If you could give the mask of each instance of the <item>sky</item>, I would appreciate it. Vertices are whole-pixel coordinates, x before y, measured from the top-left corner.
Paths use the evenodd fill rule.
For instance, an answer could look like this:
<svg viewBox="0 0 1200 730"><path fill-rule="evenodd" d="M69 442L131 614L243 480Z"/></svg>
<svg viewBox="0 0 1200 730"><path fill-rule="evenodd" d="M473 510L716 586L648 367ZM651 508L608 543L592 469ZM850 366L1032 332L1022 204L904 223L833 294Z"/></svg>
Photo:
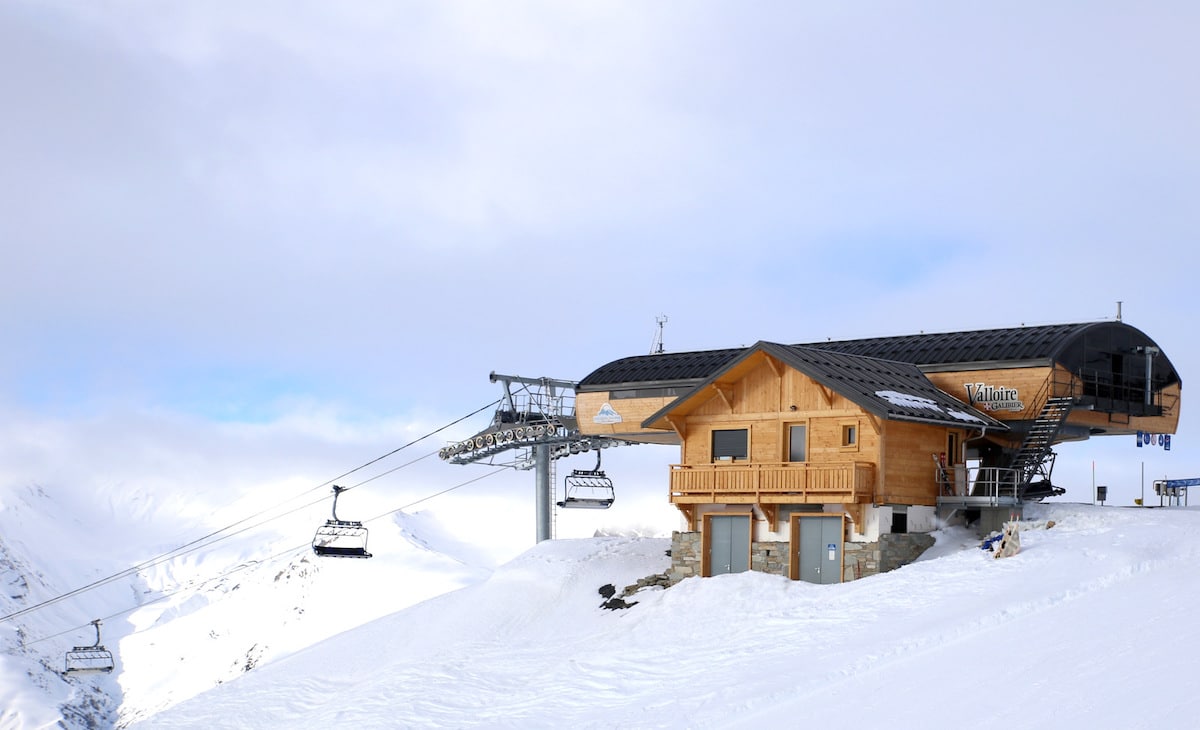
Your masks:
<svg viewBox="0 0 1200 730"><path fill-rule="evenodd" d="M138 629L120 642L118 675L75 679L73 688L120 685L126 703L119 718L140 730L179 728L321 728L335 726L427 728L755 728L812 724L951 729L977 726L980 717L1005 717L1022 728L1101 727L1191 729L1200 701L1185 688L1200 646L1198 623L1179 609L1198 598L1193 566L1200 555L1197 509L1136 509L1082 505L1041 505L1020 523L1020 552L1002 560L979 548L979 538L956 526L936 531L937 543L917 562L885 574L838 585L816 585L753 572L686 580L668 589L643 589L623 611L602 608L601 585L621 588L667 567L664 538L614 536L543 542L493 571L477 571L459 588L405 606L405 595L391 596L393 610L354 629L279 655L284 626L313 617L308 627L359 606L358 596L380 591L361 577L408 563L407 587L447 581L446 558L435 523L409 524L409 539L423 536L431 560L414 564L413 543L381 556L382 564L351 561L276 564L241 578L242 591L210 590L169 608L150 606L131 617ZM247 672L214 660L249 642L234 629L266 614L276 619L257 633L259 664ZM53 718L30 701L22 708L26 718Z"/></svg>
<svg viewBox="0 0 1200 730"><path fill-rule="evenodd" d="M216 510L256 492L263 500L320 483L498 399L489 372L577 380L608 361L649 352L661 316L666 351L1111 319L1118 313L1157 341L1186 381L1200 357L1190 332L1200 224L1200 99L1190 92L1200 53L1192 39L1200 12L1187 2L829 3L266 2L13 2L0 5L0 160L0 335L9 354L0 361L0 480L17 484L141 485L149 502L206 496ZM1146 452L1127 440L1064 446L1056 470L1071 499L1088 501L1094 481L1124 504L1140 494L1142 479L1200 476L1187 407L1171 452ZM639 521L669 530L676 517L662 506L672 449L637 447L604 456L626 485L608 522L563 523L566 534ZM395 507L479 475L479 469L424 463L417 482L379 479L379 504ZM495 497L532 494L532 475L504 473L490 492L464 488L461 519L485 524ZM516 551L534 534L526 500L502 521ZM429 450L486 426L486 413L445 433Z"/></svg>

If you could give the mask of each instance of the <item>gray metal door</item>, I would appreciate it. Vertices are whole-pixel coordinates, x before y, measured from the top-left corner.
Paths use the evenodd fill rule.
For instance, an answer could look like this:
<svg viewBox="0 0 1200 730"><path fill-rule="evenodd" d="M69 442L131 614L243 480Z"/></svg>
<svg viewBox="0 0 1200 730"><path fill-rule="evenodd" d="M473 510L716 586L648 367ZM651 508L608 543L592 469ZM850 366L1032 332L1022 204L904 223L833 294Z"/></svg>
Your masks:
<svg viewBox="0 0 1200 730"><path fill-rule="evenodd" d="M743 572L749 569L750 520L748 516L736 515L722 516L714 515L709 518L710 539L709 544L709 563L711 575Z"/></svg>
<svg viewBox="0 0 1200 730"><path fill-rule="evenodd" d="M842 579L841 573L842 559L841 552L843 548L842 521L840 517L804 517L797 520L799 533L798 550L799 579L804 581L823 584L840 583Z"/></svg>

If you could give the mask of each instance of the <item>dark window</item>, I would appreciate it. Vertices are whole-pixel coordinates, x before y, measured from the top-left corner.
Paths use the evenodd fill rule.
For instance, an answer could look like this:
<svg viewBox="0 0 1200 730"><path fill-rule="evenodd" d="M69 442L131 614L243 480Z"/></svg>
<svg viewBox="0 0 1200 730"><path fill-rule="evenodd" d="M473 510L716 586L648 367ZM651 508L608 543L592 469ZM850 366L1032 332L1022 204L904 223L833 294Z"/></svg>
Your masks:
<svg viewBox="0 0 1200 730"><path fill-rule="evenodd" d="M727 460L746 460L748 456L748 429L729 429L727 430L713 430L712 435L712 452L714 461Z"/></svg>
<svg viewBox="0 0 1200 730"><path fill-rule="evenodd" d="M609 396L611 400L659 397L676 397L681 396L691 391L693 387L687 386L681 386L679 387L664 387L642 388L619 390L611 390Z"/></svg>

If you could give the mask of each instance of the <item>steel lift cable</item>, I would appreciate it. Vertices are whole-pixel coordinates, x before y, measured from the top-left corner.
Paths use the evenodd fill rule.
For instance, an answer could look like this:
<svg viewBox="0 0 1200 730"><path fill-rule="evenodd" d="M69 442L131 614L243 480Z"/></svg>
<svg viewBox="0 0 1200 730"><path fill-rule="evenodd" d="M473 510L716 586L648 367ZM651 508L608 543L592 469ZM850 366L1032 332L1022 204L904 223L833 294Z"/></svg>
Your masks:
<svg viewBox="0 0 1200 730"><path fill-rule="evenodd" d="M212 545L253 528L311 506L326 498L317 500L233 532L229 531L304 495L357 472L469 418L497 405L501 401L497 399L406 444L278 504L255 513L150 559L57 596L0 617L0 623L27 614L46 606L51 605L160 564L166 561Z"/></svg>
<svg viewBox="0 0 1200 730"><path fill-rule="evenodd" d="M356 472L391 456L409 447L441 432L459 423L499 404L502 400L498 399L479 408L412 441L341 475L333 478L307 491L313 491L330 485Z"/></svg>
<svg viewBox="0 0 1200 730"><path fill-rule="evenodd" d="M377 515L362 522L374 522L434 498L490 477L502 471L502 467L498 467L493 470L448 488L426 496L402 506ZM242 564L205 579L200 583L205 583L218 580L254 566L272 561L291 553L311 550L311 543L305 543L284 549L264 558ZM101 618L102 621L108 621L169 598L195 585L197 581L193 580L184 585L162 591L155 597L132 607L126 608ZM51 635L28 641L22 641L20 645L26 647L79 631L91 625L90 622ZM305 507L314 505L327 498L309 503ZM418 461L433 455L435 451L414 461ZM21 615L21 611L2 618ZM38 606L49 605L50 600Z"/></svg>
<svg viewBox="0 0 1200 730"><path fill-rule="evenodd" d="M170 560L211 546L217 543L313 506L325 501L328 497L323 496L274 516L246 526L205 542L200 539L150 560L68 592L6 615L0 617L0 621L21 616L113 582L122 578L129 577L149 568L154 567ZM433 455L435 451L408 463L411 464ZM244 519L232 525L235 526L247 521ZM221 531L206 536L211 537Z"/></svg>

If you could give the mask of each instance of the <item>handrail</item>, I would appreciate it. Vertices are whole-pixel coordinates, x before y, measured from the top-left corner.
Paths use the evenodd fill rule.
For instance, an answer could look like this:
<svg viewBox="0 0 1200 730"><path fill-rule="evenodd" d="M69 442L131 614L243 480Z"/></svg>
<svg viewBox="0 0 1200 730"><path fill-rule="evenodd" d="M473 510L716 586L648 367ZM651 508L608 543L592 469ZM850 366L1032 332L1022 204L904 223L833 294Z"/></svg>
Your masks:
<svg viewBox="0 0 1200 730"><path fill-rule="evenodd" d="M1019 470L1007 467L973 466L959 464L950 466L935 466L935 477L939 486L939 494L942 498L979 500L995 506L1002 500L1015 499L1019 497L1018 489L1020 481Z"/></svg>
<svg viewBox="0 0 1200 730"><path fill-rule="evenodd" d="M1079 395L1133 403L1144 403L1146 389L1144 377L1140 379L1126 378L1116 379L1112 373L1092 368L1081 368L1076 371L1075 376L1080 385ZM1173 413L1179 398L1173 394L1169 399L1163 390L1153 390L1152 406L1156 406L1166 413Z"/></svg>
<svg viewBox="0 0 1200 730"><path fill-rule="evenodd" d="M742 462L699 464L671 464L670 489L672 496L733 494L797 494L803 496L810 494L838 494L849 497L851 501L869 500L875 486L875 466L872 462L857 461L828 464L815 464L807 462Z"/></svg>
<svg viewBox="0 0 1200 730"><path fill-rule="evenodd" d="M1046 404L1051 398L1066 397L1077 397L1076 379L1068 373L1063 373L1056 368L1050 378L1044 381L1032 400L1028 402L1021 416L1022 420L1032 421L1037 418Z"/></svg>

